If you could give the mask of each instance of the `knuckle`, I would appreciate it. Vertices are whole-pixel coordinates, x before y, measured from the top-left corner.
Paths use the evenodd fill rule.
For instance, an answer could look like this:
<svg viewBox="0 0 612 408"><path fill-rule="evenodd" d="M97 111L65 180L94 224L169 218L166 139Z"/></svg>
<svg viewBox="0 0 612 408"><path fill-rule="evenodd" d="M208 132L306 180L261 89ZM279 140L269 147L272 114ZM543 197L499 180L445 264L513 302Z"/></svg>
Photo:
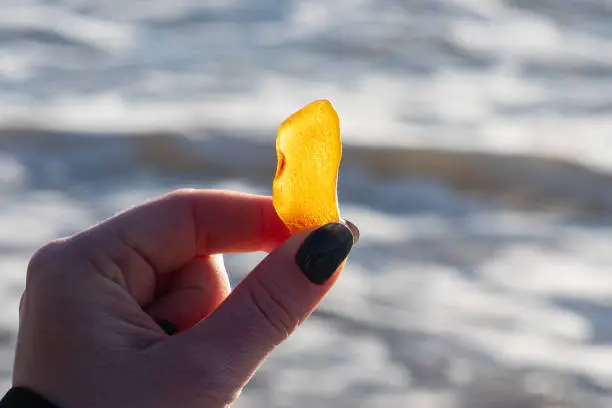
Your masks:
<svg viewBox="0 0 612 408"><path fill-rule="evenodd" d="M190 188L182 188L173 191L165 195L162 199L162 201L165 201L165 204L174 209L185 213L192 214L194 213L195 199L197 190Z"/></svg>
<svg viewBox="0 0 612 408"><path fill-rule="evenodd" d="M278 344L285 340L290 334L294 332L301 320L293 313L290 310L279 291L275 291L266 283L258 280L254 282L249 292L252 303L256 311L264 322L265 331L274 343Z"/></svg>
<svg viewBox="0 0 612 408"><path fill-rule="evenodd" d="M66 245L66 239L58 239L49 242L38 249L30 259L27 267L26 286L27 283L37 279L41 276L47 275L51 271L55 269L55 266L62 255Z"/></svg>
<svg viewBox="0 0 612 408"><path fill-rule="evenodd" d="M191 202L194 194L197 190L192 188L181 188L175 190L171 192L166 195L166 199L177 202L181 203L186 202Z"/></svg>

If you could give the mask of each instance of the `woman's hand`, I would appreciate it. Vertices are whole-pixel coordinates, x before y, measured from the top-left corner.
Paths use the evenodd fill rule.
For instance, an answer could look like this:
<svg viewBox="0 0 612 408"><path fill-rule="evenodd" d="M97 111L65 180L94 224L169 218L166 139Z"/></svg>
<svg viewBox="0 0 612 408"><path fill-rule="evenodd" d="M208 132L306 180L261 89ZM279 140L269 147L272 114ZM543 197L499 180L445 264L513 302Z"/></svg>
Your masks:
<svg viewBox="0 0 612 408"><path fill-rule="evenodd" d="M275 347L285 340L310 314L333 284L353 244L354 236L344 224L331 224L315 230L303 231L291 237L275 213L270 198L229 192L181 190L129 210L76 235L50 243L39 250L30 261L20 313L20 326L14 369L14 386L29 388L61 408L155 407L208 408L229 406L258 367ZM229 282L220 253L272 251L230 294ZM173 325L179 334L168 335Z"/></svg>

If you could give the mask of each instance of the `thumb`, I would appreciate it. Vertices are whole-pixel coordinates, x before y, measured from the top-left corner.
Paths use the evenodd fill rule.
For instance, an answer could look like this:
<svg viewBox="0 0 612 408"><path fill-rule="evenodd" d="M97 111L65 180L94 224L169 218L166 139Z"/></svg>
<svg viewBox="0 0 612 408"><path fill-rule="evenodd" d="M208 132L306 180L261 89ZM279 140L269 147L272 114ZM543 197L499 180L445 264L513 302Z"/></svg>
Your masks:
<svg viewBox="0 0 612 408"><path fill-rule="evenodd" d="M255 371L273 349L285 340L313 311L334 283L354 242L354 234L343 223L331 223L314 230L301 231L293 236L266 257L234 290L212 315L193 328L181 334L183 346L195 353L207 352L210 364L223 372L209 372L224 383L222 388L229 389L239 393L241 388L247 383Z"/></svg>

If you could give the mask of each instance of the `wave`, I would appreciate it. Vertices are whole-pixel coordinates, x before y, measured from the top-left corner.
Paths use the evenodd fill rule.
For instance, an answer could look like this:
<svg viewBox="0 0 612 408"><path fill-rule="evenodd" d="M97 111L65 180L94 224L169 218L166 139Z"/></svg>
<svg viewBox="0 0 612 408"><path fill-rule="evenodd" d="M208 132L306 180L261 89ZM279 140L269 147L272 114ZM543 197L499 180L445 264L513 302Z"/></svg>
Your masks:
<svg viewBox="0 0 612 408"><path fill-rule="evenodd" d="M339 184L340 193L357 200L375 191L388 195L380 199L389 201L417 183L453 190L465 196L488 200L513 208L528 210L544 210L595 216L612 214L612 175L607 174L566 160L526 155L465 152L409 147L395 147L346 145L344 149ZM145 173L165 177L178 177L191 180L206 179L238 179L260 185L269 185L275 172L276 163L274 137L229 134L225 131L210 129L194 135L173 133L89 134L18 129L8 130L0 131L0 152L15 158L32 175L37 175L42 184L52 168L54 173L61 173L66 185L92 182L96 180L121 180Z"/></svg>
<svg viewBox="0 0 612 408"><path fill-rule="evenodd" d="M21 5L14 7L4 7L0 16L0 44L15 42L19 41L23 43L30 41L48 45L64 45L82 47L89 49L112 53L123 50L131 45L135 34L134 29L126 25L101 19L91 16L86 16L81 13L71 13L56 7L48 6L26 6Z"/></svg>

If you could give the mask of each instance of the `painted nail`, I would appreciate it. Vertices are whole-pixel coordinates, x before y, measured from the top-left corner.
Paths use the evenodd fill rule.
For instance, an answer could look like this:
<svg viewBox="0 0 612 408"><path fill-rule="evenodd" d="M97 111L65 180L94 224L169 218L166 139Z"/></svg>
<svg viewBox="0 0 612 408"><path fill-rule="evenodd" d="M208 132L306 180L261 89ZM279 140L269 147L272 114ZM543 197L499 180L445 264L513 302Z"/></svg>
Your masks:
<svg viewBox="0 0 612 408"><path fill-rule="evenodd" d="M158 320L157 322L158 324L162 329L167 334L171 336L180 332L178 330L173 324L166 320Z"/></svg>
<svg viewBox="0 0 612 408"><path fill-rule="evenodd" d="M299 249L296 255L296 262L304 274L314 284L323 284L332 276L339 266L347 257L353 245L354 239L353 235L350 229L342 223L330 223L319 228L308 235Z"/></svg>

